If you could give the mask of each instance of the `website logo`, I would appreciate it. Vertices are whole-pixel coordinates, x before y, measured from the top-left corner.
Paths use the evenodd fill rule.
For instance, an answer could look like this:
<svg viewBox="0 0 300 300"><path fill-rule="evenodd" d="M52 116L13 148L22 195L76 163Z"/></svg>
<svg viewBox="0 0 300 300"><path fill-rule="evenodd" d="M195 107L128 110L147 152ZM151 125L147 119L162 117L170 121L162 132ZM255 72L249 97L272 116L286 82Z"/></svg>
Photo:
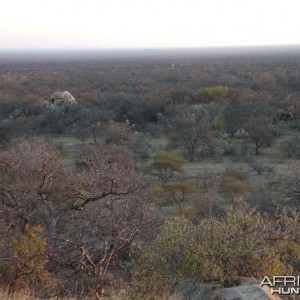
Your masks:
<svg viewBox="0 0 300 300"><path fill-rule="evenodd" d="M300 295L300 276L274 276L270 278L266 275L261 282L259 287L268 286L270 289L272 294L283 295Z"/></svg>

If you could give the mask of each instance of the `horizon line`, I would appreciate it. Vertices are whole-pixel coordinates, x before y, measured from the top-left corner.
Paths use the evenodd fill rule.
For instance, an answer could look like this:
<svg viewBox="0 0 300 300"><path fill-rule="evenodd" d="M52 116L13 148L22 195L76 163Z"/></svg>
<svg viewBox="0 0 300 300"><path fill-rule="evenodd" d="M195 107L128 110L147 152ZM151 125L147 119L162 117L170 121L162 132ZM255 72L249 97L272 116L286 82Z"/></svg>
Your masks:
<svg viewBox="0 0 300 300"><path fill-rule="evenodd" d="M99 51L112 50L116 51L116 50L120 51L133 50L142 50L146 51L155 50L186 50L209 49L216 49L249 48L277 48L296 47L300 47L300 43L298 44L260 44L238 45L213 45L191 46L148 46L142 47L144 46L128 47L79 47L75 46L55 47L56 48L50 47L1 47L0 51Z"/></svg>

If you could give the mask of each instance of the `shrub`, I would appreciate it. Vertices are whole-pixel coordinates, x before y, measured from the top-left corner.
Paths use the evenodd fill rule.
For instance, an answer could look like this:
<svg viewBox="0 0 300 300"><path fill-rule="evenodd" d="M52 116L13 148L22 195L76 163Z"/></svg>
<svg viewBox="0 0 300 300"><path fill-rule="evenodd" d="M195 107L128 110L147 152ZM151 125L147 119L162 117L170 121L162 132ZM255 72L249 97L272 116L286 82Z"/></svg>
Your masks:
<svg viewBox="0 0 300 300"><path fill-rule="evenodd" d="M222 186L221 191L226 197L233 198L237 196L241 195L248 191L249 187L248 183L246 180L246 174L240 169L229 168L223 173L222 178Z"/></svg>
<svg viewBox="0 0 300 300"><path fill-rule="evenodd" d="M46 270L47 259L46 250L46 240L40 236L43 231L41 226L31 226L26 225L24 232L15 234L14 237L8 237L7 241L2 235L1 240L1 251L5 258L1 263L0 270L2 277L1 283L8 286L8 294L9 296L14 293L16 289L21 289L26 286L33 291L37 285L40 289L40 287L49 285L50 289L51 274ZM47 289L41 290L36 289L35 294L38 295L47 295Z"/></svg>
<svg viewBox="0 0 300 300"><path fill-rule="evenodd" d="M299 218L295 215L289 218L282 214L276 221L262 216L254 209L248 209L242 204L236 208L231 207L227 209L224 218L207 218L202 220L196 225L183 218L178 218L171 221L166 221L154 242L144 248L133 271L133 276L140 295L153 294L160 294L166 288L177 282L188 278L192 278L203 281L211 280L223 283L233 276L252 277L261 278L267 275L284 274L294 269L290 262L291 257L297 257L300 249L299 245L296 241L299 237Z"/></svg>
<svg viewBox="0 0 300 300"><path fill-rule="evenodd" d="M300 157L300 139L298 138L290 138L285 140L281 143L280 148L281 152L289 158L295 158L299 159Z"/></svg>
<svg viewBox="0 0 300 300"><path fill-rule="evenodd" d="M265 163L259 161L255 159L249 159L248 162L249 166L253 168L258 174L258 175L267 174L271 174L275 172L274 167L271 166Z"/></svg>

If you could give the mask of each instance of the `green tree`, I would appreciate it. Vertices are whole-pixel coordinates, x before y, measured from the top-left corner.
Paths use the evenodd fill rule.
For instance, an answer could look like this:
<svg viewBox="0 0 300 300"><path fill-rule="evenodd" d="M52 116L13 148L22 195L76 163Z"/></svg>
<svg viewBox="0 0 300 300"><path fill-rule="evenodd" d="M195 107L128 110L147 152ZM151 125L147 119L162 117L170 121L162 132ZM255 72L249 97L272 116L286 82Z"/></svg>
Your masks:
<svg viewBox="0 0 300 300"><path fill-rule="evenodd" d="M227 95L229 90L227 86L225 86L219 85L221 86L211 87L207 87L199 89L198 94L202 102L206 102L207 103L211 102L216 101L218 102L223 100Z"/></svg>
<svg viewBox="0 0 300 300"><path fill-rule="evenodd" d="M233 199L240 196L245 194L249 189L249 185L247 181L246 175L241 169L229 168L225 170L226 171L222 174L221 187L221 191L224 195L225 196Z"/></svg>
<svg viewBox="0 0 300 300"><path fill-rule="evenodd" d="M179 179L173 182L170 182L154 190L161 196L167 199L168 200L170 199L175 202L179 210L179 212L182 216L184 213L184 209L183 211L185 201L190 193L195 193L197 190L197 183L191 180Z"/></svg>
<svg viewBox="0 0 300 300"><path fill-rule="evenodd" d="M216 130L222 130L226 129L227 125L225 117L223 114L221 114L217 115L214 119L214 126Z"/></svg>
<svg viewBox="0 0 300 300"><path fill-rule="evenodd" d="M182 171L183 166L187 163L185 159L181 156L174 153L162 153L155 156L154 156L153 160L151 164L146 170L146 172L157 177L161 182L164 185L169 181L174 178L175 174L181 173Z"/></svg>

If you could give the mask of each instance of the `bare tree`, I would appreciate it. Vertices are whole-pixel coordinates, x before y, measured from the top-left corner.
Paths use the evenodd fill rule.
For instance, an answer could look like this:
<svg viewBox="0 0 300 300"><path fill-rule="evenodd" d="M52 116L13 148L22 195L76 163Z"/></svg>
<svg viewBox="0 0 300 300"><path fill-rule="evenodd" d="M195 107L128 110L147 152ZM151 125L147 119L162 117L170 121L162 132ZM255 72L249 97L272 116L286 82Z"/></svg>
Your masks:
<svg viewBox="0 0 300 300"><path fill-rule="evenodd" d="M280 149L283 154L287 155L288 156L286 157L299 159L300 157L300 142L299 138L295 137L291 137L293 138L288 138L283 141L280 145Z"/></svg>
<svg viewBox="0 0 300 300"><path fill-rule="evenodd" d="M267 117L257 114L259 115L254 115L250 116L244 124L244 128L245 130L248 134L249 139L254 143L255 147L255 154L257 155L259 154L259 150L262 146L266 146L270 145L271 141L275 138L278 133L278 132L271 123L269 117Z"/></svg>
<svg viewBox="0 0 300 300"><path fill-rule="evenodd" d="M5 238L7 247L1 248L2 253L11 243L7 228L15 228L15 234L25 233L33 226L40 226L37 241L42 238L45 243L44 257L48 258L43 261L41 267L53 275L66 292L80 296L93 294L101 297L104 292L104 288L113 283L114 271L120 258L128 256L131 244L142 235L147 235L147 231L152 222L149 206L152 197L140 174L135 171L126 152L116 147L107 148L106 144L100 143L82 148L78 156L78 161L81 169L69 167L59 159L58 153L42 140L19 141L8 150L0 155L0 179L1 220L5 220L5 225L1 233L1 238ZM22 276L27 278L34 272L30 271Z"/></svg>
<svg viewBox="0 0 300 300"><path fill-rule="evenodd" d="M194 161L196 154L201 147L203 149L208 143L212 135L212 124L210 119L205 115L204 111L200 108L195 108L190 106L184 105L178 105L169 111L165 119L166 124L171 142L183 149L183 150L187 157L190 161Z"/></svg>

